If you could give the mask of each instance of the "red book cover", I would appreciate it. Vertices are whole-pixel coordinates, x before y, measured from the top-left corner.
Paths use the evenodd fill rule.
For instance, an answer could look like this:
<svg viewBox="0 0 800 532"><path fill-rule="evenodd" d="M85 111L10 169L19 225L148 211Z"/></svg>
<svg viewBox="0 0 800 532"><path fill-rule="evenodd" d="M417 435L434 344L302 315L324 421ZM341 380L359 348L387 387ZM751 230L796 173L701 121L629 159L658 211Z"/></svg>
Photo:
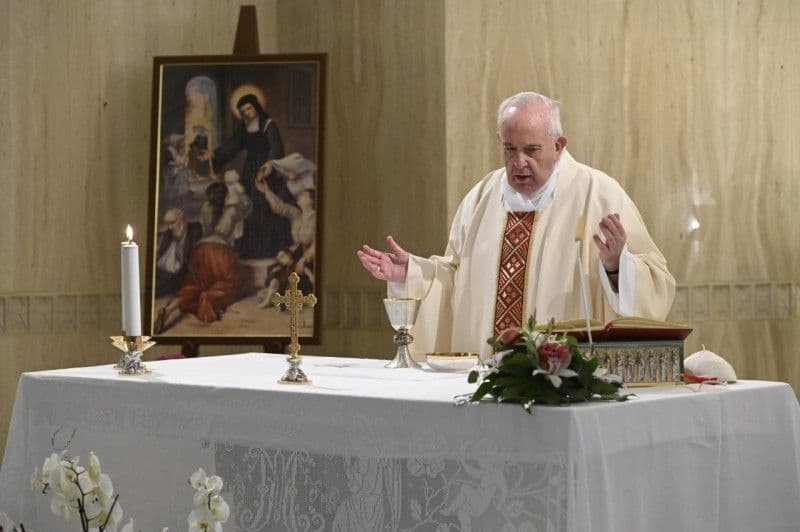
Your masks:
<svg viewBox="0 0 800 532"><path fill-rule="evenodd" d="M692 332L692 328L681 324L635 317L628 317L614 320L604 325L590 321L593 342L640 341L682 341ZM585 320L571 320L567 322L556 323L554 330L572 335L580 342L588 342L588 337L586 329Z"/></svg>

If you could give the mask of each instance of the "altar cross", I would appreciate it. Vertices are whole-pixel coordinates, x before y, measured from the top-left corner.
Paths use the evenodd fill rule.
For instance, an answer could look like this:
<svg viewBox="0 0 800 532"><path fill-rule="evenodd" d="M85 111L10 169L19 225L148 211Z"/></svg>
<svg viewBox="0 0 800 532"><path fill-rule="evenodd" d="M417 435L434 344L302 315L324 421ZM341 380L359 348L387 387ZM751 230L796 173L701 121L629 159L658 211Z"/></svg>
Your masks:
<svg viewBox="0 0 800 532"><path fill-rule="evenodd" d="M305 295L298 289L299 277L294 271L288 278L289 286L283 295L278 293L274 294L271 299L272 303L276 306L285 305L289 313L289 325L291 342L288 347L290 356L297 359L300 348L298 337L298 322L299 312L304 306L308 306L312 307L316 305L317 299L313 293Z"/></svg>

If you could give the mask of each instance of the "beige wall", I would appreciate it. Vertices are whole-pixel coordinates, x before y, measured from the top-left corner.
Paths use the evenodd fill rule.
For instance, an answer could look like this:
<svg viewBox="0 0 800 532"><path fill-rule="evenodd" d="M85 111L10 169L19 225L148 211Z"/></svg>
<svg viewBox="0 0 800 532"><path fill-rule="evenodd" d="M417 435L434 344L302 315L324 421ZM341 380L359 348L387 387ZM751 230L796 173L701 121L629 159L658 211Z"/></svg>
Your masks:
<svg viewBox="0 0 800 532"><path fill-rule="evenodd" d="M800 78L797 55L800 6L792 1L533 1L423 0L402 2L363 0L321 2L276 0L257 2L262 53L323 52L329 53L326 128L324 260L325 273L323 346L305 348L305 352L387 355L392 348L380 301L381 285L360 272L353 251L364 241L377 244L388 231L418 254L441 252L449 219L469 185L499 163L499 152L493 141L495 107L501 98L518 90L535 89L562 100L570 151L578 158L615 176L635 200L681 285L672 317L695 326L688 349L704 344L729 357L742 377L787 380L800 387L800 363L795 355L800 311L800 249L791 233L796 215ZM147 227L151 69L153 55L224 54L232 49L238 2L130 0L12 1L0 2L0 41L2 114L0 240L0 446L4 440L19 374L23 371L111 362L116 356L105 337L118 331L118 244L124 223ZM696 216L701 228L688 233L689 215ZM249 349L240 347L203 349L209 353Z"/></svg>

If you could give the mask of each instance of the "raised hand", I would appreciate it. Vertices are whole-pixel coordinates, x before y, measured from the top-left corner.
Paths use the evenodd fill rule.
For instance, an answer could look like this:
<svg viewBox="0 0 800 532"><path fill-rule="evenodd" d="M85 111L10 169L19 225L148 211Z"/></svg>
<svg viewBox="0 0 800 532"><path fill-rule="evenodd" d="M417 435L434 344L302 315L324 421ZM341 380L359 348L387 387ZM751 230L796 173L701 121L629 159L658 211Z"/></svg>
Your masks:
<svg viewBox="0 0 800 532"><path fill-rule="evenodd" d="M626 231L621 223L619 214L615 213L607 215L600 220L599 227L603 236L602 240L599 235L595 234L593 239L598 248L600 259L607 272L618 272L621 253L626 242Z"/></svg>
<svg viewBox="0 0 800 532"><path fill-rule="evenodd" d="M364 268L368 271L376 278L380 280L396 282L400 283L405 282L409 258L409 254L395 242L392 236L387 236L386 241L389 251L385 252L377 250L365 245L361 249L357 251L357 255Z"/></svg>

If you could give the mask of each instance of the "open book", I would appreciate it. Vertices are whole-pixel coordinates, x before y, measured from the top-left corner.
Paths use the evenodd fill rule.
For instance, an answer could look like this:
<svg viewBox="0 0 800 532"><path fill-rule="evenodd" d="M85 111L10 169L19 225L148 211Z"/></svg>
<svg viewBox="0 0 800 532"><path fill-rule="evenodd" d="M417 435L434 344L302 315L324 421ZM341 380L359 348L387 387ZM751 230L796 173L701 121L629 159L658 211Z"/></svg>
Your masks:
<svg viewBox="0 0 800 532"><path fill-rule="evenodd" d="M669 322L637 317L623 317L604 324L596 320L590 321L593 342L622 341L646 341L669 340L683 340L692 332L692 328L685 325ZM568 333L581 342L588 341L585 319L576 319L555 323L554 331ZM546 328L548 324L541 324L536 327L542 330Z"/></svg>

